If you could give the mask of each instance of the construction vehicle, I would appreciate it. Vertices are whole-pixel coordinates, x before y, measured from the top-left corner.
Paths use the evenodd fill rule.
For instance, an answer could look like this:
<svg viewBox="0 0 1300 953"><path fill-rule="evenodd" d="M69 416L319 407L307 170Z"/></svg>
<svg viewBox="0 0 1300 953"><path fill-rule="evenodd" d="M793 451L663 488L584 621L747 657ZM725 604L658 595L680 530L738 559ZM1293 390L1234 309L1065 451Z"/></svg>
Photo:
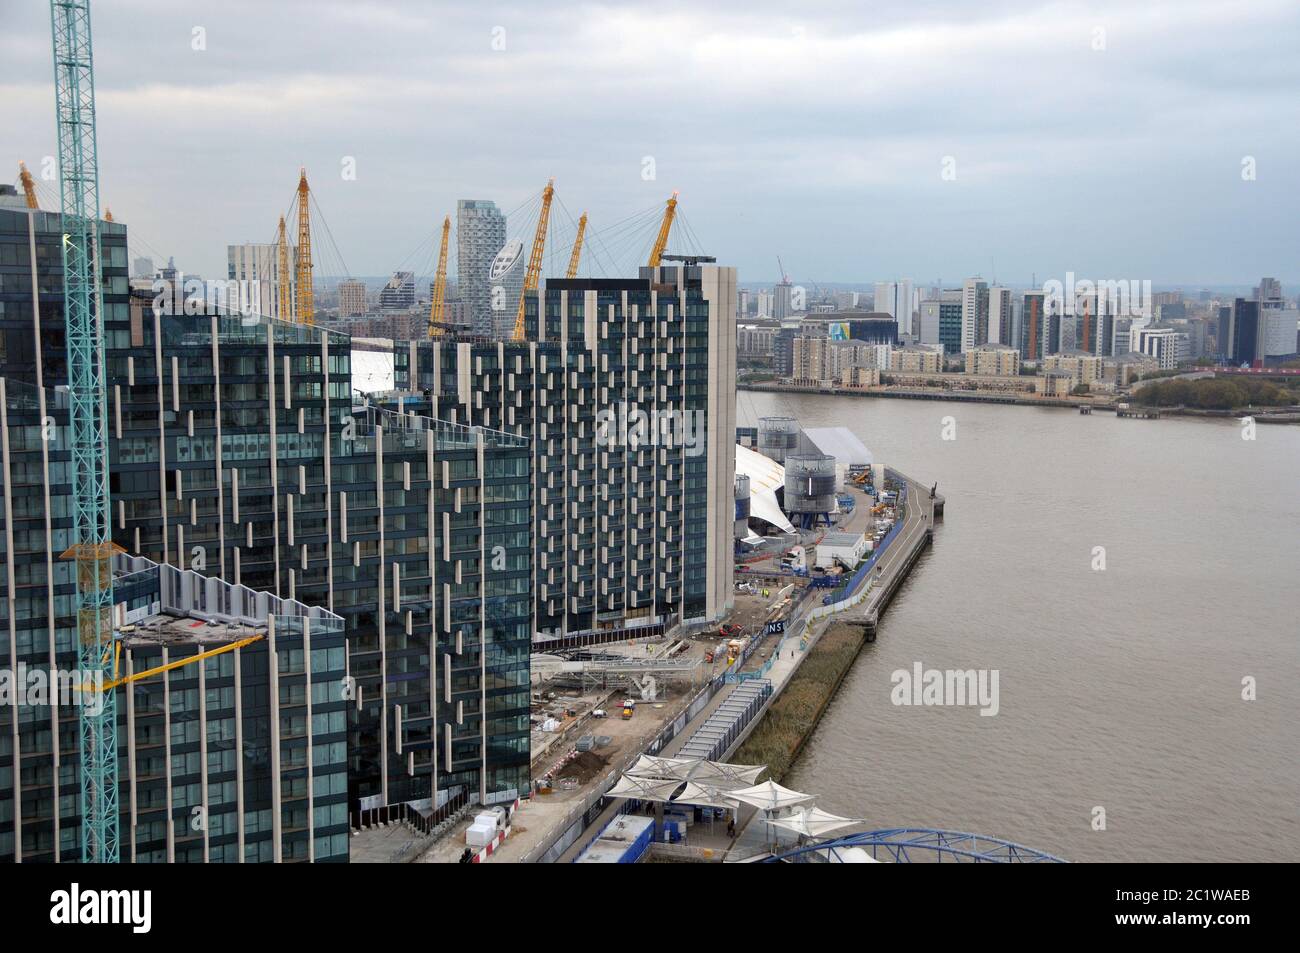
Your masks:
<svg viewBox="0 0 1300 953"><path fill-rule="evenodd" d="M624 720L629 720L633 717L635 709L635 702L630 699L624 701L621 714L621 718Z"/></svg>
<svg viewBox="0 0 1300 953"><path fill-rule="evenodd" d="M529 260L518 304L513 340L518 341L525 341L525 302L528 293L537 291L543 260L546 234L554 191L553 177L545 187Z"/></svg>

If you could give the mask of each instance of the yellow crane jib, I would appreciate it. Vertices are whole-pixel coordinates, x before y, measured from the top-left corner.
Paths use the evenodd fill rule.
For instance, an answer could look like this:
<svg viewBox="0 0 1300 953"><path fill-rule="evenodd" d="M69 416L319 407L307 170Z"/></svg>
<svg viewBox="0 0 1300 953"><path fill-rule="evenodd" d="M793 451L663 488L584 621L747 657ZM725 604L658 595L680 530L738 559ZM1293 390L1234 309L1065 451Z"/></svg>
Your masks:
<svg viewBox="0 0 1300 953"><path fill-rule="evenodd" d="M588 219L585 210L580 217L578 224L577 233L565 278L571 279L575 278L577 274L586 226Z"/></svg>
<svg viewBox="0 0 1300 953"><path fill-rule="evenodd" d="M277 246L278 250L277 275L279 312L278 316L280 320L288 321L292 320L293 312L290 279L289 259L284 216L279 216Z"/></svg>
<svg viewBox="0 0 1300 953"><path fill-rule="evenodd" d="M225 645L126 676L116 677L100 686L77 686L77 690L86 691L98 690L109 691L121 686L170 671L242 648L262 640L265 636L258 634L229 642ZM115 677L117 668L115 662L114 671Z"/></svg>
<svg viewBox="0 0 1300 953"><path fill-rule="evenodd" d="M552 177L543 191L543 198L525 278L518 305L516 321L513 337L514 341L523 341L525 337L525 301L527 293L537 289L541 271L549 213L554 192Z"/></svg>
<svg viewBox="0 0 1300 953"><path fill-rule="evenodd" d="M429 337L441 336L443 332L445 307L445 295L450 226L450 217L446 215L442 228L441 243L432 296L429 327Z"/></svg>
<svg viewBox="0 0 1300 953"><path fill-rule="evenodd" d="M19 172L20 180L24 190L27 209L39 209L39 204L36 197L34 181L31 174L25 165L20 159L19 164Z"/></svg>
<svg viewBox="0 0 1300 953"><path fill-rule="evenodd" d="M672 195L667 201L660 228L650 255L648 266L654 268L659 266L666 248L671 229L675 216L678 192L674 191Z"/></svg>
<svg viewBox="0 0 1300 953"><path fill-rule="evenodd" d="M309 207L310 195L305 168L300 170L300 180L297 191L298 213L298 257L296 270L297 320L301 324L314 325L314 301L312 279L312 266Z"/></svg>

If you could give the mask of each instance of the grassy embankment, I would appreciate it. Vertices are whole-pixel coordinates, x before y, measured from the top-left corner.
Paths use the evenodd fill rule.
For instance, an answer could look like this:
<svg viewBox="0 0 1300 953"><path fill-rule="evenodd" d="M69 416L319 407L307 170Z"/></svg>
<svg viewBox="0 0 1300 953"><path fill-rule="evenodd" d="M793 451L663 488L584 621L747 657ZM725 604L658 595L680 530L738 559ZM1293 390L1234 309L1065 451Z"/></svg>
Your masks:
<svg viewBox="0 0 1300 953"><path fill-rule="evenodd" d="M832 624L812 648L789 682L758 725L730 760L740 764L767 764L768 776L779 782L789 769L863 645L866 636L862 626L841 622Z"/></svg>

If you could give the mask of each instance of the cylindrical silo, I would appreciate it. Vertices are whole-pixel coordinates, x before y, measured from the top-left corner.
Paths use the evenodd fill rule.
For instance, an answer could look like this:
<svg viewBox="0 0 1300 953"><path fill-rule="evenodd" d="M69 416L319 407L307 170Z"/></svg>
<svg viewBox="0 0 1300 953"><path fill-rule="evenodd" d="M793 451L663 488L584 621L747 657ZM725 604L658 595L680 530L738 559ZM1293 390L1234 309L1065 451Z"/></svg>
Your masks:
<svg viewBox="0 0 1300 953"><path fill-rule="evenodd" d="M750 479L748 475L738 473L735 477L735 518L737 522L748 520L751 510L751 500Z"/></svg>
<svg viewBox="0 0 1300 953"><path fill-rule="evenodd" d="M798 444L799 426L797 418L785 416L772 416L760 418L758 432L758 451L776 462L783 463L788 453L794 452Z"/></svg>
<svg viewBox="0 0 1300 953"><path fill-rule="evenodd" d="M829 517L835 506L836 471L835 457L823 454L792 454L785 458L785 478L784 497L785 507L793 522L806 527L816 525L819 520L829 521Z"/></svg>

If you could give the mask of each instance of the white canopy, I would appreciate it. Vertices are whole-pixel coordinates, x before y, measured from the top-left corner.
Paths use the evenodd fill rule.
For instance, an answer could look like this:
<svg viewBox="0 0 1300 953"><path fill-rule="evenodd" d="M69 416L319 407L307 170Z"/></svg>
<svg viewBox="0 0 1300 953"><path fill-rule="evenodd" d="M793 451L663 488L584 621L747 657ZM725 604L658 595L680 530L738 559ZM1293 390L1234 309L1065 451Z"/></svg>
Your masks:
<svg viewBox="0 0 1300 953"><path fill-rule="evenodd" d="M690 769L698 764L699 759L687 758L658 757L644 754L626 772L626 776L646 778L673 778L684 780L689 777Z"/></svg>
<svg viewBox="0 0 1300 953"><path fill-rule="evenodd" d="M815 795L803 794L784 787L771 780L748 788L733 790L727 793L729 797L765 811L775 811L815 800Z"/></svg>
<svg viewBox="0 0 1300 953"><path fill-rule="evenodd" d="M776 491L784 487L785 481L784 467L770 458L749 448L736 443L736 473L748 476L750 480L750 514L761 519L788 533L794 533L795 529L781 509L776 497Z"/></svg>
<svg viewBox="0 0 1300 953"><path fill-rule="evenodd" d="M857 825L860 821L833 815L814 806L797 807L788 814L768 818L766 822L770 825L794 832L805 836L818 837L836 830Z"/></svg>
<svg viewBox="0 0 1300 953"><path fill-rule="evenodd" d="M631 798L645 801L666 802L671 801L673 792L683 783L678 779L652 779L633 777L624 774L606 794L610 797L620 797Z"/></svg>
<svg viewBox="0 0 1300 953"><path fill-rule="evenodd" d="M676 803L688 804L700 806L735 809L738 805L729 792L715 786L689 781L682 793L672 800Z"/></svg>
<svg viewBox="0 0 1300 953"><path fill-rule="evenodd" d="M643 755L625 773L626 777L689 780L699 781L709 786L731 788L752 785L767 768L762 765L739 765L708 761L700 758L674 758Z"/></svg>
<svg viewBox="0 0 1300 953"><path fill-rule="evenodd" d="M690 780L716 787L723 787L733 790L738 787L750 786L756 783L759 776L767 769L765 765L737 765L718 762L702 761L690 775Z"/></svg>

